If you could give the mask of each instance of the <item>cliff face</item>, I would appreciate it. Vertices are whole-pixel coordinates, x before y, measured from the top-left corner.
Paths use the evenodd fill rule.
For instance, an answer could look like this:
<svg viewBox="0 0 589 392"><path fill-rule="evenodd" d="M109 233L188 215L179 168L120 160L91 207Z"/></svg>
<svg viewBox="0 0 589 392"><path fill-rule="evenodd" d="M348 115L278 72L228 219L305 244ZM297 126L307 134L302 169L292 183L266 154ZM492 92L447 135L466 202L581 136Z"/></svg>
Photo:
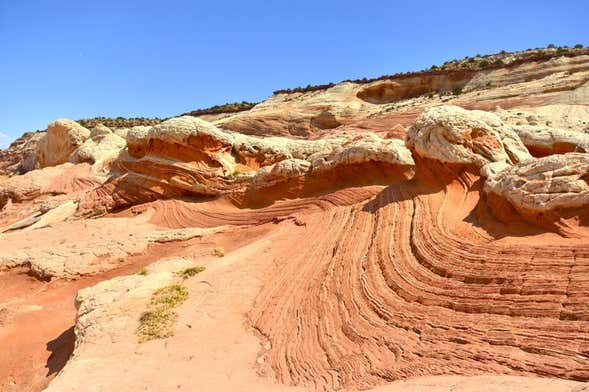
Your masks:
<svg viewBox="0 0 589 392"><path fill-rule="evenodd" d="M87 128L62 119L45 134L26 135L11 147L7 162L28 148L46 167L0 181L0 327L0 347L17 344L18 352L0 355L0 390L86 391L113 388L124 391L185 389L222 390L338 390L342 389L470 391L481 382L489 391L518 390L582 391L589 375L587 335L589 331L589 54L531 58L504 55L505 64L483 68L477 59L426 72L277 94L245 111L175 117L156 124L125 129ZM25 326L48 317L53 321L32 330ZM51 339L51 357L45 350L47 339Z"/></svg>
<svg viewBox="0 0 589 392"><path fill-rule="evenodd" d="M277 94L250 110L216 119L208 119L222 128L244 133L260 135L289 135L293 137L313 137L340 130L341 124L349 127L360 126L369 118L373 122L381 120L389 129L397 124L407 125L406 117L410 121L425 108L442 104L453 104L472 109L495 110L499 108L547 106L560 103L584 105L587 100L589 73L589 55L581 55L574 57L557 57L543 61L537 61L487 70L451 70L411 75L365 83L346 82L323 90L285 94ZM585 115L582 120L586 129L589 124ZM548 121L558 120L558 115Z"/></svg>

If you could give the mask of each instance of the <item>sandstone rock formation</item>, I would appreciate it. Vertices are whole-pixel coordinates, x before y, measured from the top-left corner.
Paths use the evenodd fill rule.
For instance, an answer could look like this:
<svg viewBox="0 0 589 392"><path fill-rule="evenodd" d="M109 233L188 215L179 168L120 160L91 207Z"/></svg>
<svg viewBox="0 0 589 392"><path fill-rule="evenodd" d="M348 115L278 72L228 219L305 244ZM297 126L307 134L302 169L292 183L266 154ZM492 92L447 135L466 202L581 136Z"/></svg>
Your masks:
<svg viewBox="0 0 589 392"><path fill-rule="evenodd" d="M229 194L239 197L253 190L273 186L298 178L305 182L317 181L338 169L369 164L383 165L400 176L413 166L413 158L400 139L383 139L373 134L353 135L343 135L317 140L300 140L277 137L261 138L220 130L210 123L198 118L185 116L168 120L151 128L131 129L127 136L127 154L122 154L115 164L125 175L106 184L88 196L81 208L85 211L103 207L110 210L159 198L182 195L203 196L217 196Z"/></svg>
<svg viewBox="0 0 589 392"><path fill-rule="evenodd" d="M485 183L485 192L495 198L507 200L522 216L549 219L558 219L567 215L566 210L580 210L586 212L589 205L589 154L583 153L568 153L560 155L552 155L538 159L524 162L508 168L488 177Z"/></svg>
<svg viewBox="0 0 589 392"><path fill-rule="evenodd" d="M90 171L90 167L86 165L74 165L70 163L33 171L21 176L16 176L0 183L0 209L5 206L8 201L17 202L21 202L34 199L44 195L71 194L89 189L102 183L102 180L94 175Z"/></svg>
<svg viewBox="0 0 589 392"><path fill-rule="evenodd" d="M86 162L101 168L108 162L112 161L118 156L122 149L126 147L125 139L110 131L108 133L103 130L104 133L97 133L93 130L94 135L88 138L84 143L74 150L70 156L69 160L74 163L79 163Z"/></svg>
<svg viewBox="0 0 589 392"><path fill-rule="evenodd" d="M125 257L142 252L151 244L182 241L220 232L223 228L206 229L196 228L161 230L146 222L146 216L133 219L114 219L98 221L80 222L53 222L52 227L42 229L43 224L33 231L5 233L0 239L0 246L6 250L0 256L0 270L23 266L27 266L32 274L42 279L49 279L54 277L69 278L103 272L116 268ZM78 240L74 243L67 241L68 236L76 236ZM35 240L40 243L32 249L30 243ZM76 235L77 230L82 233ZM59 234L54 234L57 229Z"/></svg>
<svg viewBox="0 0 589 392"><path fill-rule="evenodd" d="M522 125L518 125L512 127L515 132L520 138L526 147L536 156L544 156L552 154L559 154L570 152L589 152L589 134L544 126Z"/></svg>
<svg viewBox="0 0 589 392"><path fill-rule="evenodd" d="M59 119L49 125L46 133L39 142L37 154L37 159L41 168L62 164L69 161L70 156L90 135L90 131L78 124L70 120L65 119Z"/></svg>
<svg viewBox="0 0 589 392"><path fill-rule="evenodd" d="M503 121L511 125L520 125L543 126L552 127L570 131L575 131L581 133L585 133L589 132L589 108L585 105L581 104L569 103L565 104L561 103L555 103L546 105L522 108L520 107L507 110L497 107L494 113L498 115ZM588 86L583 86L572 91L576 93L586 90Z"/></svg>
<svg viewBox="0 0 589 392"><path fill-rule="evenodd" d="M37 168L37 146L40 140L43 136L45 132L26 132L21 137L16 140L5 150L0 150L0 175L17 174L23 174Z"/></svg>
<svg viewBox="0 0 589 392"><path fill-rule="evenodd" d="M0 348L0 391L66 391L107 390L320 390L429 391L516 390L583 391L589 378L589 192L586 130L589 119L589 55L568 55L520 62L517 55L505 55L505 64L484 69L468 66L280 92L249 110L172 118L155 125L112 130L99 125L85 131L65 119L52 124L38 149L44 168L0 181ZM139 341L137 329L156 289L179 282L186 289L186 301L176 309L174 334L161 340ZM182 271L204 265L193 276Z"/></svg>
<svg viewBox="0 0 589 392"><path fill-rule="evenodd" d="M495 115L481 111L469 111L453 106L441 106L426 110L417 120L408 133L407 145L415 150L420 156L437 160L447 163L473 165L479 168L491 162L517 163L531 158L531 156L516 134Z"/></svg>

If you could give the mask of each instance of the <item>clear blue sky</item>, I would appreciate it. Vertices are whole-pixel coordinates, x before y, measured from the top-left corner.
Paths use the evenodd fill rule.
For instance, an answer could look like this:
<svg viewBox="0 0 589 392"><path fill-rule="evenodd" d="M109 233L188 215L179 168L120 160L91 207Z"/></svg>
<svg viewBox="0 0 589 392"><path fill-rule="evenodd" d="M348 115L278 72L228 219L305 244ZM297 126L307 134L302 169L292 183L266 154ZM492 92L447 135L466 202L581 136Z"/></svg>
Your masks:
<svg viewBox="0 0 589 392"><path fill-rule="evenodd" d="M346 1L270 1L105 0L95 1L71 0L0 0L0 131L12 139L27 130L42 129L52 120L61 117L73 119L98 116L169 116L197 108L233 101L258 101L267 97L276 89L421 69L450 59L505 50L517 50L554 44L559 45L589 44L589 0L460 1Z"/></svg>

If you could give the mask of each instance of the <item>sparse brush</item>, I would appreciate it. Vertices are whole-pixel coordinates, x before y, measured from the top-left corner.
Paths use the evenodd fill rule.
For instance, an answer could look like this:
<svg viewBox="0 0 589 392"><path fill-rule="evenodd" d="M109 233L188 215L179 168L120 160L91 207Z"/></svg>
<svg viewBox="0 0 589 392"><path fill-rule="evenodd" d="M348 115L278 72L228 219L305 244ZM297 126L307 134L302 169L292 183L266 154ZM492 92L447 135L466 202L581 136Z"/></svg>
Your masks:
<svg viewBox="0 0 589 392"><path fill-rule="evenodd" d="M239 176L245 173L241 172L238 168L231 173L227 175L228 178L233 179L234 179Z"/></svg>
<svg viewBox="0 0 589 392"><path fill-rule="evenodd" d="M176 314L170 308L161 307L154 310L147 311L142 314L140 318L140 324L137 331L139 338L139 342L165 338L173 335L173 328L176 318Z"/></svg>
<svg viewBox="0 0 589 392"><path fill-rule="evenodd" d="M198 116L210 114L233 113L248 110L254 107L258 103L252 102L241 101L243 102L226 103L221 105L217 105L207 108L203 109L199 109L189 112L183 113L182 115L194 116Z"/></svg>
<svg viewBox="0 0 589 392"><path fill-rule="evenodd" d="M191 267L184 270L179 274L185 279L187 279L196 275L202 272L206 269L204 266L198 266L194 267Z"/></svg>
<svg viewBox="0 0 589 392"><path fill-rule="evenodd" d="M136 274L139 275L144 276L148 275L148 269L147 271L146 267L142 267L142 268L138 270Z"/></svg>
<svg viewBox="0 0 589 392"><path fill-rule="evenodd" d="M178 305L186 300L188 296L188 292L186 288L181 285L175 284L160 289L156 291L153 295L151 299L151 305L164 305L170 307L174 307Z"/></svg>
<svg viewBox="0 0 589 392"><path fill-rule="evenodd" d="M214 248L213 253L216 257L224 257L224 249L221 247L217 247L219 248Z"/></svg>
<svg viewBox="0 0 589 392"><path fill-rule="evenodd" d="M150 305L150 309L141 314L137 331L138 339L140 343L151 340L165 338L174 335L173 329L177 315L172 309L188 299L188 290L182 285L175 284L164 287L154 292L151 298Z"/></svg>

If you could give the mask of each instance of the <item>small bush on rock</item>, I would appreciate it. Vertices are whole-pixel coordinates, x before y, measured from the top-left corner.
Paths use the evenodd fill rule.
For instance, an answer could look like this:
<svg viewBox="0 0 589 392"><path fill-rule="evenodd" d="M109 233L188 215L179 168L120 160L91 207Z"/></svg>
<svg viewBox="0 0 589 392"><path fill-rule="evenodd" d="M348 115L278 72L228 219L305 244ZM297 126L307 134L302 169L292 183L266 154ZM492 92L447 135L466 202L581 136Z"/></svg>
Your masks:
<svg viewBox="0 0 589 392"><path fill-rule="evenodd" d="M165 338L174 335L173 329L177 316L173 309L185 301L188 297L188 290L182 285L175 284L164 287L154 292L151 298L150 305L150 309L143 313L140 318L137 333L140 343L151 340Z"/></svg>
<svg viewBox="0 0 589 392"><path fill-rule="evenodd" d="M188 268L182 271L180 275L185 279L187 279L196 275L202 272L206 269L204 266L198 266L194 267Z"/></svg>

